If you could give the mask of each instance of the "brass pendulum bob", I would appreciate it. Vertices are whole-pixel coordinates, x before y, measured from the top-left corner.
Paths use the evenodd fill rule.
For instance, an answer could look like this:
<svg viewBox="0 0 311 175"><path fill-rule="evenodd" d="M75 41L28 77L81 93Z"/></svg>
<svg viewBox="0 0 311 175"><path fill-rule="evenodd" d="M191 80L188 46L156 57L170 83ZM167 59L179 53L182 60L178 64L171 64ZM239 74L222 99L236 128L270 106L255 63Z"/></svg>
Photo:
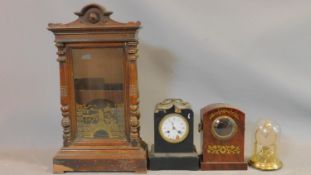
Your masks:
<svg viewBox="0 0 311 175"><path fill-rule="evenodd" d="M254 153L251 158L249 162L249 165L257 169L262 170L276 170L281 168L282 167L282 163L278 158L277 149L278 147L279 127L278 125L274 125L271 121L266 120L261 122L256 130L255 136Z"/></svg>

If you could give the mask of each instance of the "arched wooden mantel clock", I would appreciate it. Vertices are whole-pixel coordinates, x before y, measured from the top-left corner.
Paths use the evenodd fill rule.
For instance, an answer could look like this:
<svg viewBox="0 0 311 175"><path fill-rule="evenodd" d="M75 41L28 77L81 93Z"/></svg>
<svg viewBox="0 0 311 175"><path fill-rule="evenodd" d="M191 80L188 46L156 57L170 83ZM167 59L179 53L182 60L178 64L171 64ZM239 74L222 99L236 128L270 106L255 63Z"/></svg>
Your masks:
<svg viewBox="0 0 311 175"><path fill-rule="evenodd" d="M247 170L247 164L244 158L244 142L245 120L245 114L238 109L227 104L217 103L206 106L201 109L201 122L199 128L200 131L202 131L202 136L203 144L202 151L201 170Z"/></svg>
<svg viewBox="0 0 311 175"><path fill-rule="evenodd" d="M67 24L49 24L48 29L54 33L56 43L60 73L61 109L62 114L63 138L63 146L53 159L53 171L56 173L62 173L68 171L124 171L145 172L147 167L146 152L146 146L140 137L139 130L139 108L137 78L137 68L136 64L137 54L137 46L138 42L136 38L137 31L140 26L140 22L119 23L110 18L111 13L101 6L94 4L85 6L80 12L75 13L79 19Z"/></svg>

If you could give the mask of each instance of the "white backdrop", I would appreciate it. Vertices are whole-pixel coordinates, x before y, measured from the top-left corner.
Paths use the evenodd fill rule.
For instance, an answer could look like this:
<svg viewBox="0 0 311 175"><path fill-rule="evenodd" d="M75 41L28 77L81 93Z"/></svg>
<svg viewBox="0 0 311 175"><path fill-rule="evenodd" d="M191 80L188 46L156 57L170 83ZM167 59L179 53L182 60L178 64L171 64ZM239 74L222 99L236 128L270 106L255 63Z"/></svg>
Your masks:
<svg viewBox="0 0 311 175"><path fill-rule="evenodd" d="M310 125L311 121L311 85L310 76L311 54L310 50L311 40L311 1L305 0L242 1L182 0L125 1L75 0L31 0L25 1L1 0L0 5L0 46L1 50L0 79L0 161L0 170L13 174L18 172L15 166L20 166L20 170L34 170L32 174L50 173L51 160L54 153L62 145L62 129L60 125L61 117L59 107L59 80L58 67L52 33L46 30L48 22L70 22L77 19L73 12L80 10L86 4L95 2L114 12L112 18L118 21L141 21L143 26L139 34L140 45L139 70L139 81L141 108L141 135L148 144L153 143L153 106L167 97L179 97L191 103L195 113L195 145L200 152L200 138L197 128L200 108L210 103L223 102L231 104L246 112L246 157L252 153L253 134L256 121L263 119L270 119L279 123L282 129L281 152L284 168L280 173L296 174L294 171L311 170L306 158L311 157ZM253 174L256 170L248 170Z"/></svg>

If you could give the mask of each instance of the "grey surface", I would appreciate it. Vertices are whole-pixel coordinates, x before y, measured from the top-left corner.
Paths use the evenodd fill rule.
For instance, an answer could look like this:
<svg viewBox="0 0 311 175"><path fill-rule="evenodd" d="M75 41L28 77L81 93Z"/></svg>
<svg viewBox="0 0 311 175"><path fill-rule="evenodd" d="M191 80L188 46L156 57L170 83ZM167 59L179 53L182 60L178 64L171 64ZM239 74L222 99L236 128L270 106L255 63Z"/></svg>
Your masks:
<svg viewBox="0 0 311 175"><path fill-rule="evenodd" d="M141 135L148 144L153 143L153 106L167 97L181 98L191 103L195 113L195 131L199 120L199 108L211 103L222 102L231 104L246 112L246 157L250 156L253 147L252 142L256 121L267 118L278 122L282 129L281 146L280 150L285 168L276 172L261 172L251 169L244 174L310 174L311 169L308 163L311 153L310 129L311 117L311 85L310 76L311 54L310 50L311 38L311 1L305 0L291 1L287 0L259 1L238 0L234 1L188 0L127 1L73 0L55 0L51 1L37 0L22 1L12 0L1 0L0 4L1 48L0 80L1 84L0 99L0 147L3 154L0 154L0 172L8 174L49 174L52 156L62 143L62 135L59 99L59 81L58 66L52 33L46 30L48 22L69 22L77 18L72 13L91 1L105 5L108 10L114 11L113 18L118 21L140 20L144 24L139 36L140 40L139 74L141 121ZM200 135L196 131L194 137L198 152L200 152ZM227 172L227 174L242 174L238 172ZM162 172L150 172L150 174L162 174ZM196 174L204 174L201 172L190 172ZM177 172L182 175L189 172Z"/></svg>

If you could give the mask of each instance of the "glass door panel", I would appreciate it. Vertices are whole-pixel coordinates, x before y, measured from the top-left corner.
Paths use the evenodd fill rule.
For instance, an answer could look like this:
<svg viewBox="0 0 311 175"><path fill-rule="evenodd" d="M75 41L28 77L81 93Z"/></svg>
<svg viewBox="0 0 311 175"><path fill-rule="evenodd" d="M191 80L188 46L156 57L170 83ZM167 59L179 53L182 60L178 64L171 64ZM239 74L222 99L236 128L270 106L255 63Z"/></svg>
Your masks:
<svg viewBox="0 0 311 175"><path fill-rule="evenodd" d="M123 63L125 54L123 48L85 48L81 49L72 49L73 65L73 72L75 96L77 127L77 139L121 139L125 138L124 117L125 110L124 97L124 65Z"/></svg>

